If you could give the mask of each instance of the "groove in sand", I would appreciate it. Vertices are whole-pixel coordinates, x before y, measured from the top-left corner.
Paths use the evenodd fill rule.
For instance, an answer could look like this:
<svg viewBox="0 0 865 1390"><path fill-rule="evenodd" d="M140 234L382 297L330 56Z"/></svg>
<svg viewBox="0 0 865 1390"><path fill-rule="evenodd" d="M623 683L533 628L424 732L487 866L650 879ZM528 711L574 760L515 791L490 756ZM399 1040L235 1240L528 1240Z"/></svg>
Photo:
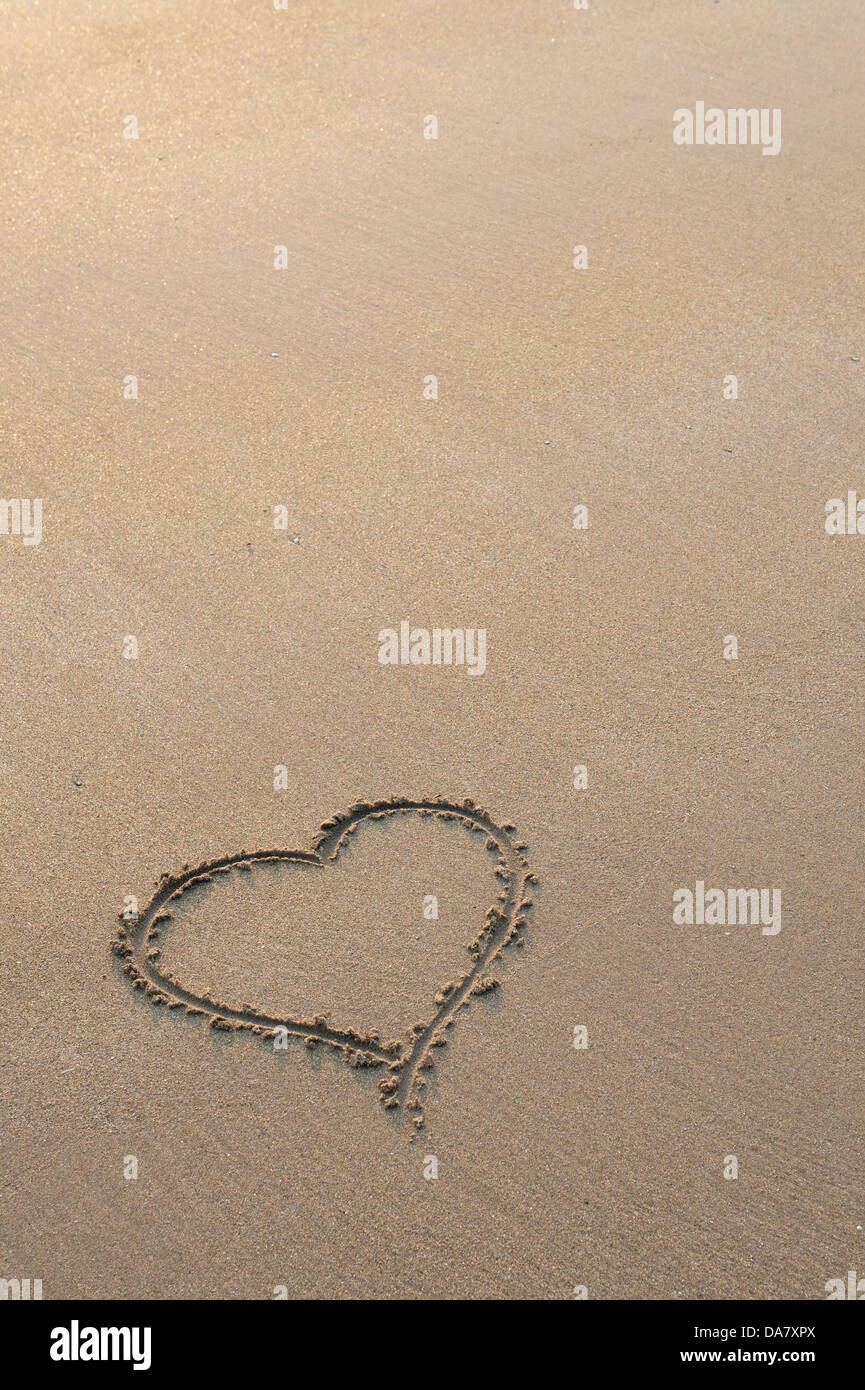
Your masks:
<svg viewBox="0 0 865 1390"><path fill-rule="evenodd" d="M186 1009L186 1013L208 1017L211 1028L249 1031L270 1039L278 1028L303 1039L308 1048L325 1045L342 1052L354 1067L387 1067L388 1074L378 1085L384 1107L411 1112L414 1128L423 1128L424 1074L433 1066L433 1049L447 1044L446 1030L453 1027L458 1013L469 1006L471 998L499 987L499 981L487 975L485 970L510 945L521 946L527 911L532 907L530 886L537 882L525 855L526 846L513 840L514 827L510 823L496 824L489 812L472 801L452 802L437 798L418 800L396 797L375 802L357 801L347 810L323 822L308 851L279 849L251 851L220 857L173 875L163 874L150 901L133 922L120 915L120 924L112 944L135 988L143 990L155 1005ZM272 1015L245 1001L239 1007L220 1001L207 992L198 995L160 967L160 927L171 920L170 904L188 891L224 872L249 871L254 863L294 861L327 867L362 821L409 814L455 820L471 832L485 835L487 849L497 857L496 874L501 884L495 905L489 909L480 932L468 946L470 966L436 993L432 1017L414 1022L403 1040L382 1040L378 1033L333 1028L323 1014L308 1018Z"/></svg>

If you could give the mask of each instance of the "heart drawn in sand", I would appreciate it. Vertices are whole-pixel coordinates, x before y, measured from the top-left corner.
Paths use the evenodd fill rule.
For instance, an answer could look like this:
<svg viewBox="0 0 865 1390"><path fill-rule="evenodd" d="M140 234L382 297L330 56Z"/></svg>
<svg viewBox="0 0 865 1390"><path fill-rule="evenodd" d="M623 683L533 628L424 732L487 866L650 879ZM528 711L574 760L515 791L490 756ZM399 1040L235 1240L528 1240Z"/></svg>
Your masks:
<svg viewBox="0 0 865 1390"><path fill-rule="evenodd" d="M148 905L133 919L122 913L113 946L135 988L143 990L154 1005L185 1009L187 1014L208 1017L211 1029L247 1030L266 1038L278 1037L280 1030L303 1039L308 1049L323 1045L341 1052L353 1067L386 1067L378 1088L385 1108L411 1112L414 1128L423 1128L424 1073L433 1067L433 1049L448 1044L446 1030L453 1028L458 1012L468 1008L472 998L499 987L499 981L486 972L508 945L522 946L521 929L527 925L526 913L532 906L530 885L537 883L525 857L526 845L513 842L514 825L496 823L488 812L469 799L456 803L437 798L418 801L397 797L377 802L355 801L349 809L323 822L309 850L262 850L221 857L173 875L163 874ZM160 966L160 932L172 919L171 904L199 884L211 882L219 875L250 870L254 863L301 862L322 868L336 860L342 847L363 821L414 815L456 821L472 833L484 836L487 850L496 857L497 899L487 913L478 935L467 946L468 964L456 979L443 985L435 996L430 1017L415 1022L402 1040L382 1040L378 1033L333 1028L325 1015L275 1017L246 1002L239 1005L221 1002L208 993L196 994Z"/></svg>

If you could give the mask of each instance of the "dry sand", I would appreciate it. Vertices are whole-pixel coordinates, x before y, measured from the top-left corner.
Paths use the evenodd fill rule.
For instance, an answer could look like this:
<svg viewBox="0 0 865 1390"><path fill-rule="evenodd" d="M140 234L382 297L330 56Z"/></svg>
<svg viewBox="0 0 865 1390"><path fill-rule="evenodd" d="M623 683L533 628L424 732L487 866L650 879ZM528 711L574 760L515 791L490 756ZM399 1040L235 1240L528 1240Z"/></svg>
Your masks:
<svg viewBox="0 0 865 1390"><path fill-rule="evenodd" d="M865 483L862 470L863 39L862 7L828 0L594 0L580 13L565 0L295 1L282 13L266 0L2 0L2 495L44 499L42 543L0 535L3 845L0 1274L42 1278L44 1297L267 1298L282 1284L294 1297L569 1297L582 1284L592 1298L822 1298L826 1279L864 1268L862 991L862 538L825 535L824 501ZM108 947L125 894L146 900L159 873L268 845L305 849L319 823L354 799L391 796L473 798L516 826L540 883L525 950L507 950L500 989L463 1012L435 1068L420 1138L376 1102L376 1076L294 1043L285 1051L152 1004L132 989ZM495 894L482 843L408 823L367 827L318 901L298 869L188 901L165 953L199 985L383 1029L411 1022L464 954ZM487 629L487 673L379 665L377 631L401 622ZM674 147L671 113L696 101L783 109L783 149ZM783 930L672 925L672 890L696 882L781 887ZM722 400L724 374L738 375L739 400ZM573 245L588 246L589 269L572 269ZM439 921L423 918L423 895L439 897ZM739 661L721 658L728 633L739 638ZM589 766L588 790L572 788L576 763ZM572 527L576 504L589 506L589 530Z"/></svg>

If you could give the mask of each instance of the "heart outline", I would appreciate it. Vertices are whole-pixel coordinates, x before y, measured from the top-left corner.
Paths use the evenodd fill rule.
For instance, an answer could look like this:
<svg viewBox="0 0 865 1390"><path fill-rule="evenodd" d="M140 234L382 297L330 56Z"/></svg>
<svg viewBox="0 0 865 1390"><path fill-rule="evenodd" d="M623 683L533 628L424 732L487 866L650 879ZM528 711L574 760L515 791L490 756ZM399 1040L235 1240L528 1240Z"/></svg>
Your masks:
<svg viewBox="0 0 865 1390"><path fill-rule="evenodd" d="M208 1017L211 1028L275 1037L277 1028L303 1039L307 1047L326 1045L343 1052L353 1067L388 1067L388 1074L379 1084L380 1098L386 1109L412 1110L415 1129L424 1128L422 1091L427 1087L422 1073L432 1068L432 1049L446 1044L445 1030L454 1026L457 1013L469 1007L470 999L500 986L485 970L511 944L523 946L522 930L528 923L524 914L533 907L529 887L538 883L525 855L526 846L511 839L516 827L507 822L499 825L487 810L468 798L456 803L439 797L419 800L393 797L373 802L360 800L321 824L309 850L272 849L222 856L172 875L163 873L149 902L134 918L122 911L111 949L124 960L123 969L135 988L144 990L152 1004L185 1009L187 1014ZM460 822L474 833L485 833L487 849L497 854L496 876L502 885L478 935L469 944L470 969L436 991L434 1017L413 1023L402 1040L383 1041L374 1029L362 1034L351 1028L333 1029L321 1013L308 1020L287 1014L281 1019L243 1001L239 1007L216 1000L208 991L197 994L159 966L161 924L173 918L168 905L196 885L235 869L250 871L254 863L303 862L323 868L335 859L362 821L402 814L432 815Z"/></svg>

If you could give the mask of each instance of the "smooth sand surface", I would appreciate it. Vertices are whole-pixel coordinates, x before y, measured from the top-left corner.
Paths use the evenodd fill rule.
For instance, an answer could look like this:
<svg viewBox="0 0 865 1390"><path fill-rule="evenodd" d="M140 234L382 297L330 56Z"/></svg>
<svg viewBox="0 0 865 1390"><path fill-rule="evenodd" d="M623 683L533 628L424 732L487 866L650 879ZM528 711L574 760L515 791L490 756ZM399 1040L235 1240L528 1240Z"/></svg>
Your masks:
<svg viewBox="0 0 865 1390"><path fill-rule="evenodd" d="M283 13L266 0L2 0L2 496L44 499L42 543L0 535L3 853L0 1274L43 1279L43 1297L266 1298L281 1284L295 1297L570 1297L578 1284L593 1298L822 1298L826 1280L865 1269L862 806L863 538L826 535L824 502L865 484L862 468L865 13L834 0L595 0L581 13L564 0L296 1ZM518 828L539 883L526 949L506 951L501 990L472 1004L437 1063L419 1139L377 1103L374 1075L156 1007L131 989L108 945L126 894L146 900L159 873L245 849L306 846L319 823L354 799L390 796L473 798ZM190 901L166 951L200 981L313 1008L320 1006L384 1029L413 1017L489 908L489 864L435 823L425 833L369 827L318 904L301 871ZM673 110L700 101L783 110L783 149L675 147ZM672 891L696 883L781 888L783 930L672 924ZM377 633L399 624L487 629L487 671L379 665ZM739 400L721 399L725 374L738 375ZM722 659L724 635L738 635L739 661ZM439 921L423 918L423 895L439 897ZM588 247L588 270L572 269L574 245ZM588 765L588 789L572 788L574 765Z"/></svg>

